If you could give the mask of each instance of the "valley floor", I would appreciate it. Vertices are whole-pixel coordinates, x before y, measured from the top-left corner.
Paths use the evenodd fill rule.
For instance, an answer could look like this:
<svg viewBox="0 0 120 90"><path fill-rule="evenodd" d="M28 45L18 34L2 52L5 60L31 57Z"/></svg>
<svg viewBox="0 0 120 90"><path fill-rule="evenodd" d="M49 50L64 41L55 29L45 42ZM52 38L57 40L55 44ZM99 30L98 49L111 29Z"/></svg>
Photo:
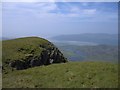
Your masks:
<svg viewBox="0 0 120 90"><path fill-rule="evenodd" d="M3 88L40 88L114 88L118 87L118 68L117 64L108 63L104 62L67 62L69 63L54 64L46 66L43 66L31 68L24 70L15 71L5 74L3 74Z"/></svg>

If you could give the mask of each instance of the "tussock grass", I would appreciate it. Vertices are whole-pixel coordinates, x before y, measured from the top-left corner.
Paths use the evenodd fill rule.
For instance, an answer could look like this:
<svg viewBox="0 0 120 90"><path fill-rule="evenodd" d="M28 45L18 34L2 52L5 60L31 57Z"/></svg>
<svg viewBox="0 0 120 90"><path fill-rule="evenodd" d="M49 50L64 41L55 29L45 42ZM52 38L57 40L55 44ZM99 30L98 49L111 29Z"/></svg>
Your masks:
<svg viewBox="0 0 120 90"><path fill-rule="evenodd" d="M3 88L40 88L116 88L118 85L118 69L117 64L108 63L102 62L67 62L69 63L54 64L46 66L43 66L31 68L25 70L15 71L8 74L4 74L3 77Z"/></svg>

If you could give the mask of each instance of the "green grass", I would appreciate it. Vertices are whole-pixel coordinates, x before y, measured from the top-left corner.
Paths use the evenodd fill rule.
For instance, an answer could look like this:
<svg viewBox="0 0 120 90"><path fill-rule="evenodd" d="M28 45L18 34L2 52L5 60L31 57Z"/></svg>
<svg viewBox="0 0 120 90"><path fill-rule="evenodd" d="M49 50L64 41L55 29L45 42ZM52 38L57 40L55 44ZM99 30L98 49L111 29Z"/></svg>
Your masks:
<svg viewBox="0 0 120 90"><path fill-rule="evenodd" d="M118 68L117 64L101 62L67 62L69 63L54 64L46 66L43 66L31 68L24 70L14 71L7 74L3 74L3 88L40 88L116 88L118 84Z"/></svg>
<svg viewBox="0 0 120 90"><path fill-rule="evenodd" d="M26 56L31 55L36 55L34 56L40 55L40 53L43 49L44 48L40 48L39 45L44 45L45 47L49 47L49 42L46 40L41 38L35 37L29 37L25 38L21 38L12 40L9 40L3 41L2 45L3 45L2 49L3 47L3 52L2 56L3 62L5 62L11 60L17 60L21 59L21 60L26 58Z"/></svg>

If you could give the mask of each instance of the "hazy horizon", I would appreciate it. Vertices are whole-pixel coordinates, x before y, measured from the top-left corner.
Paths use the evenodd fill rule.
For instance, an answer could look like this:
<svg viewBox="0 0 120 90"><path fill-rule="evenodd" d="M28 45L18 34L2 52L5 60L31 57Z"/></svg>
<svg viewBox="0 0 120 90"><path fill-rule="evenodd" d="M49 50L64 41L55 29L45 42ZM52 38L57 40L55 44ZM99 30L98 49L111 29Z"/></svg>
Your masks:
<svg viewBox="0 0 120 90"><path fill-rule="evenodd" d="M72 34L92 33L103 33L114 34L118 34L118 3L116 2L106 2L108 3L102 2L104 3L100 2L49 2L41 3L43 2L35 3L30 3L20 2L22 3L16 2L4 2L2 5L2 36L5 37L19 37L36 36L46 38L59 35Z"/></svg>

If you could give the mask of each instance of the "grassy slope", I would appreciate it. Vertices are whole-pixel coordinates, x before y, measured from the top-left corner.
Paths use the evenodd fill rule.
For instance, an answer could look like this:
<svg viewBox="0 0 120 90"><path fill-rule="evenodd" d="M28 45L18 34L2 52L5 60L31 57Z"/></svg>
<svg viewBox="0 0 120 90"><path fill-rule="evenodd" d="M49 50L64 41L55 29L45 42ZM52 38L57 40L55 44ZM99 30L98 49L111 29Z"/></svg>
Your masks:
<svg viewBox="0 0 120 90"><path fill-rule="evenodd" d="M15 71L8 74L3 74L3 88L20 88L22 87L27 88L25 87L34 88L45 88L49 87L56 88L63 88L61 87L68 88L78 88L95 87L93 88L101 87L110 88L117 87L118 81L118 69L116 64L101 62L67 62L69 63L60 64L56 64L45 66L30 68L25 70Z"/></svg>
<svg viewBox="0 0 120 90"><path fill-rule="evenodd" d="M2 45L3 43L3 57L2 57L4 61L2 62L6 62L5 61L10 59L11 60L24 59L27 55L32 54L36 55L36 56L41 53L39 52L42 51L42 50L43 49L38 46L41 45L48 46L49 42L46 40L41 38L33 37L29 37L25 38L21 38L12 40L9 40L3 41ZM22 49L25 49L21 52L17 50L21 49L22 46ZM34 51L33 53L31 52Z"/></svg>

